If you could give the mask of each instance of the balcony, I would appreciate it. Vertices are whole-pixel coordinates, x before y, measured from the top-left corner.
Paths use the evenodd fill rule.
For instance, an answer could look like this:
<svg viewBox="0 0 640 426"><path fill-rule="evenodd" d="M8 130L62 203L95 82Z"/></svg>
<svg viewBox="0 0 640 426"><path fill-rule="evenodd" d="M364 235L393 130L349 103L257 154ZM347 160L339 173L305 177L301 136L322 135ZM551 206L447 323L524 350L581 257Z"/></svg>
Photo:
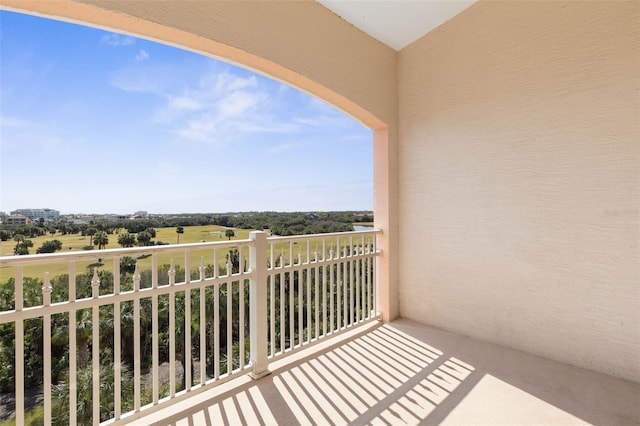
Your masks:
<svg viewBox="0 0 640 426"><path fill-rule="evenodd" d="M375 230L299 237L267 237L265 232L255 232L246 240L0 258L0 267L14 267L14 290L6 296L5 306L11 309L0 312L4 352L13 357L7 372L15 377L15 410L17 425L25 422L25 395L33 395L40 386L44 423L78 424L127 421L245 374L257 379L269 373L269 363L308 346L377 318L375 276L375 263L378 253ZM60 263L66 265L67 275L33 277L35 271L59 267ZM128 265L134 258L138 259L133 271L127 272ZM88 268L89 273L77 273L80 267Z"/></svg>
<svg viewBox="0 0 640 426"><path fill-rule="evenodd" d="M25 424L25 402L34 401L43 408L44 423L81 424L332 424L635 424L640 418L637 402L640 385L454 334L406 320L383 324L378 321L376 259L381 254L375 243L379 230L297 237L270 237L255 231L248 240L1 258L0 267L13 267L16 293L14 310L0 312L0 324L15 332L15 423ZM34 289L26 277L36 266L65 263L71 282L80 283L79 267L95 261L113 272L113 284L104 285L108 275L91 265L91 294L82 294L82 285L62 287L43 274L40 304L30 307ZM40 398L33 398L34 389L27 389L26 378L35 376L24 335L31 326L42 329L42 346L36 356L42 356ZM142 270L140 261L131 275L119 270L123 257L151 258L150 269ZM55 328L68 330L63 343Z"/></svg>
<svg viewBox="0 0 640 426"><path fill-rule="evenodd" d="M233 245L178 247L46 257L37 260L66 262L71 283L84 263L98 263L96 257L150 256L150 266L120 283L114 272L114 289L106 288L102 275L84 277L84 291L59 302L54 281L51 291L24 287L40 295L42 307L18 304L0 315L0 326L11 328L20 361L25 361L21 339L27 322L37 319L44 328L72 310L88 315L118 304L136 315L154 307L170 321L171 300L191 297L191 318L220 334L218 339L198 328L182 327L193 339L181 336L179 325L188 316L174 304L176 337L149 329L152 340L136 348L134 330L112 353L142 360L130 370L135 389L131 410L113 396L113 409L105 406L105 422L205 424L221 420L231 423L344 423L561 424L640 424L639 218L638 21L638 2L480 2L399 51L393 50L313 2L123 2L72 0L56 2L0 0L5 7L143 36L242 64L314 94L360 120L373 130L376 227L376 246L343 253L350 240L321 242L323 237L285 241L267 240L262 271L243 265L256 241L238 242L238 273L224 255ZM298 294L277 287L291 274L316 278L326 259L338 292L329 297L325 332L321 281L301 293L312 296L312 310L295 311ZM345 300L356 303L358 292L344 285L345 266L352 278L350 256L368 259L367 304L359 321L345 322ZM246 297L254 289L254 302L233 308L232 333L220 319L229 283ZM4 258L0 265L13 268L18 287L28 275L30 258ZM17 362L18 424L24 411L23 362ZM69 400L99 393L97 373L82 394L76 383ZM185 370L196 370L183 381L180 342L192 342ZM69 368L93 359L90 355L69 353ZM51 416L52 397L43 392L44 414ZM99 401L90 398L89 410L98 411ZM182 280L180 271L193 270L195 275ZM199 294L211 294L201 310ZM248 378L268 371L272 373L253 382ZM460 333L451 335L420 322ZM174 253L174 268L164 266ZM269 321L247 324L258 316Z"/></svg>

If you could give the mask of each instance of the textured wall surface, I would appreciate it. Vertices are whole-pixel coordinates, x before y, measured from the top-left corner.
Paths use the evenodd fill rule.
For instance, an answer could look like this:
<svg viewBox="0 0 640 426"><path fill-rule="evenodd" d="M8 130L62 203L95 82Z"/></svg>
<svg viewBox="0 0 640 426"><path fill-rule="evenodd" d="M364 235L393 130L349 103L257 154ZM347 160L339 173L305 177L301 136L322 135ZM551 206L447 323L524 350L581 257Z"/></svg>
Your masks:
<svg viewBox="0 0 640 426"><path fill-rule="evenodd" d="M639 2L480 2L399 53L400 314L409 318L457 332L640 382L640 53Z"/></svg>

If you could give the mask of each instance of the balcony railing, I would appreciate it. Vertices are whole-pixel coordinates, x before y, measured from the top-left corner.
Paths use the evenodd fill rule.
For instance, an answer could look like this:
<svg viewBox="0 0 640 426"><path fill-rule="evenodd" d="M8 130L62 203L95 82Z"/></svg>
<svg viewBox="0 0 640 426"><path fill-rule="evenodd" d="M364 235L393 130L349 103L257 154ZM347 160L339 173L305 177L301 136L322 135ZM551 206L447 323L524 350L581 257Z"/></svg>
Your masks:
<svg viewBox="0 0 640 426"><path fill-rule="evenodd" d="M288 237L269 237L262 231L252 232L247 240L145 247L26 256L0 257L0 267L4 277L13 273L13 295L5 291L0 310L0 350L14 359L3 371L15 378L15 418L17 424L25 424L25 396L38 395L45 423L83 424L118 423L133 419L247 372L257 379L268 373L269 362L331 335L377 317L375 263L379 252L376 246L377 230L346 233ZM43 271L60 270L61 263L65 272L55 276Z"/></svg>

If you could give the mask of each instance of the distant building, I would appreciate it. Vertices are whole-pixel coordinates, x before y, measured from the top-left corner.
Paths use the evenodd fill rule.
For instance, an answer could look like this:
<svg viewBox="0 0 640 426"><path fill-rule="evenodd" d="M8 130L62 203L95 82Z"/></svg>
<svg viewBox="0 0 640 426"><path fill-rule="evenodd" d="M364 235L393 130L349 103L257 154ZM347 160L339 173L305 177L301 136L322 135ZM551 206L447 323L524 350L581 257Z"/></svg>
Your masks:
<svg viewBox="0 0 640 426"><path fill-rule="evenodd" d="M13 214L4 218L3 223L7 224L8 225L25 225L31 223L32 221L31 219L23 215L17 214L15 215Z"/></svg>
<svg viewBox="0 0 640 426"><path fill-rule="evenodd" d="M33 221L37 221L42 218L43 219L50 219L54 221L58 221L61 213L57 210L46 208L41 209L19 209L15 210L10 213L12 215L21 215L26 217Z"/></svg>
<svg viewBox="0 0 640 426"><path fill-rule="evenodd" d="M148 212L146 211L138 211L133 214L133 217L138 218L144 218L148 216Z"/></svg>

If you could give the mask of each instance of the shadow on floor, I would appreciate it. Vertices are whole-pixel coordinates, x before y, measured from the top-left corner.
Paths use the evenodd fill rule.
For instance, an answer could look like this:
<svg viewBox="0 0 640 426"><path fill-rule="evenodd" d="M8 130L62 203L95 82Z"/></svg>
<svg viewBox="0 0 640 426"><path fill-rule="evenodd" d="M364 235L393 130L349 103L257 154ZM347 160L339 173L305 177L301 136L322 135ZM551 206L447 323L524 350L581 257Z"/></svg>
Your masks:
<svg viewBox="0 0 640 426"><path fill-rule="evenodd" d="M230 383L230 389L214 389L141 419L137 424L174 425L263 424L267 425L348 424L396 425L400 424L503 425L568 425L573 424L640 425L640 385L502 347L478 341L405 320L389 324L365 327L360 331L334 339L331 344L306 350L299 355L273 363L272 374L255 382L246 377Z"/></svg>

